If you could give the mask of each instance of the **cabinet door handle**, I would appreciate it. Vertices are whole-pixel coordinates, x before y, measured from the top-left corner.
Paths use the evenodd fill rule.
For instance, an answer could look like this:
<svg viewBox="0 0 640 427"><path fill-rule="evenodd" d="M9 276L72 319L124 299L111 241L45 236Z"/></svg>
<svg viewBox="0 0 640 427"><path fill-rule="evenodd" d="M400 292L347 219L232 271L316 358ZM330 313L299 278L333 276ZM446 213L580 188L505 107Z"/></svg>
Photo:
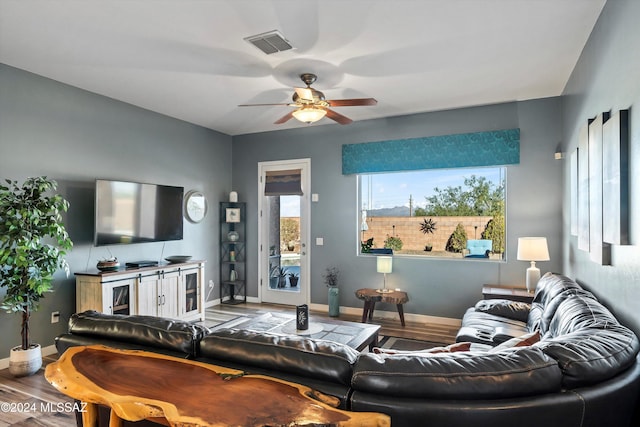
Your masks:
<svg viewBox="0 0 640 427"><path fill-rule="evenodd" d="M166 301L165 295L162 295L162 305L165 305L165 301Z"/></svg>

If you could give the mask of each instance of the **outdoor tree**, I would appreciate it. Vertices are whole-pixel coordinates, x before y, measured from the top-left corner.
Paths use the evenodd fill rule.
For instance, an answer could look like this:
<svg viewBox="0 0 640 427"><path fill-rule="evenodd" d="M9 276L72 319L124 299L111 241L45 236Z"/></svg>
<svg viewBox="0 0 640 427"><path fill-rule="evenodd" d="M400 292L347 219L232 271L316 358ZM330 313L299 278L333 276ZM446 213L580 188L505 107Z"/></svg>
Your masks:
<svg viewBox="0 0 640 427"><path fill-rule="evenodd" d="M464 179L464 186L450 186L443 189L434 187L435 195L425 197L427 201L427 206L425 210L426 215L431 216L492 216L501 215L504 210L504 184L498 185L490 181L486 177L473 175Z"/></svg>
<svg viewBox="0 0 640 427"><path fill-rule="evenodd" d="M467 240L467 234L465 230L463 224L459 223L447 242L445 249L450 252L460 253L465 249Z"/></svg>
<svg viewBox="0 0 640 427"><path fill-rule="evenodd" d="M300 241L300 232L299 223L298 219L285 217L286 218L281 218L280 223L281 240L288 248L294 247L296 243Z"/></svg>

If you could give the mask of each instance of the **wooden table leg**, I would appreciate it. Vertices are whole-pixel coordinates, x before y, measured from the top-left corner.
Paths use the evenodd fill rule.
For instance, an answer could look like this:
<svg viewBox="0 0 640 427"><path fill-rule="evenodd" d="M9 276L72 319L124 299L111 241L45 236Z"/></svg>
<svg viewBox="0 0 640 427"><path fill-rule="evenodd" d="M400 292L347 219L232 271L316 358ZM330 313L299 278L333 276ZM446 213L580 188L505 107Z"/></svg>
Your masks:
<svg viewBox="0 0 640 427"><path fill-rule="evenodd" d="M109 423L109 427L123 427L123 420L117 415L113 409L111 409L110 414Z"/></svg>
<svg viewBox="0 0 640 427"><path fill-rule="evenodd" d="M366 323L369 309L369 301L365 300L364 302L362 318L361 322L364 323Z"/></svg>
<svg viewBox="0 0 640 427"><path fill-rule="evenodd" d="M98 427L98 405L91 403L86 403L84 410L81 415L82 415L82 423L83 427Z"/></svg>
<svg viewBox="0 0 640 427"><path fill-rule="evenodd" d="M368 316L368 320L371 321L373 320L373 314L375 307L376 301L373 300L369 302L369 309Z"/></svg>
<svg viewBox="0 0 640 427"><path fill-rule="evenodd" d="M401 324L404 328L405 325L405 322L403 308L403 304L397 304L397 309L400 317L401 323Z"/></svg>

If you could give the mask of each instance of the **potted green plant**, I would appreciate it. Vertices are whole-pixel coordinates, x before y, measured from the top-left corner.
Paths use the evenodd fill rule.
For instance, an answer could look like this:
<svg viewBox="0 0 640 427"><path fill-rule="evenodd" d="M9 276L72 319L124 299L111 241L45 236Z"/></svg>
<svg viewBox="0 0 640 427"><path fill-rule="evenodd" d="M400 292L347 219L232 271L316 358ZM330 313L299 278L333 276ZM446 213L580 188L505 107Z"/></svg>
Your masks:
<svg viewBox="0 0 640 427"><path fill-rule="evenodd" d="M270 263L269 272L269 287L270 289L274 289L278 287L279 281L279 266L276 264Z"/></svg>
<svg viewBox="0 0 640 427"><path fill-rule="evenodd" d="M292 272L288 274L289 278L289 282L291 287L297 287L299 279L299 273L295 272Z"/></svg>
<svg viewBox="0 0 640 427"><path fill-rule="evenodd" d="M277 271L277 275L279 280L278 283L278 288L282 288L286 287L286 277L288 273L288 269L287 269L283 267L279 267Z"/></svg>
<svg viewBox="0 0 640 427"><path fill-rule="evenodd" d="M339 293L338 282L339 270L335 267L330 267L332 268L327 268L325 273L323 276L326 286L327 284L328 290L329 316L334 317L339 316Z"/></svg>
<svg viewBox="0 0 640 427"><path fill-rule="evenodd" d="M6 288L6 294L0 306L9 313L22 313L21 331L22 343L11 350L10 356L9 369L12 374L17 376L32 375L43 365L40 345L31 343L29 324L31 313L37 310L39 301L45 293L51 291L54 273L63 268L68 276L69 268L64 256L73 246L62 220L62 213L68 209L69 203L60 195L48 193L57 189L56 181L43 177L31 177L20 186L17 181L5 180L8 186L0 185L0 287Z"/></svg>

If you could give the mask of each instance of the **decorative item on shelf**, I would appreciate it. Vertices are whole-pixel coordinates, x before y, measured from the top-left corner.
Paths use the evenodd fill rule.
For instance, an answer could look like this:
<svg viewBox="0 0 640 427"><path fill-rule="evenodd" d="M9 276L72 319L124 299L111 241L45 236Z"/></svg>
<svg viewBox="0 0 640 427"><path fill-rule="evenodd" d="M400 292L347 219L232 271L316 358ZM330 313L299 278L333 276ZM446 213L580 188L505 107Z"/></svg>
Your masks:
<svg viewBox="0 0 640 427"><path fill-rule="evenodd" d="M296 330L307 330L309 327L309 323L308 306L305 304L296 307Z"/></svg>
<svg viewBox="0 0 640 427"><path fill-rule="evenodd" d="M183 263L188 261L193 257L190 255L175 255L167 257L164 259L170 263Z"/></svg>
<svg viewBox="0 0 640 427"><path fill-rule="evenodd" d="M241 220L240 208L226 208L226 222L229 223L239 223Z"/></svg>
<svg viewBox="0 0 640 427"><path fill-rule="evenodd" d="M229 253L229 261L231 262L235 262L236 260L235 251L231 250Z"/></svg>
<svg viewBox="0 0 640 427"><path fill-rule="evenodd" d="M377 272L384 274L383 284L384 284L382 289L378 289L377 292L382 293L386 293L393 292L393 289L386 289L386 274L392 272L392 256L377 256Z"/></svg>
<svg viewBox="0 0 640 427"><path fill-rule="evenodd" d="M231 191L229 195L229 202L233 203L237 203L238 201L238 195L236 191Z"/></svg>
<svg viewBox="0 0 640 427"><path fill-rule="evenodd" d="M229 280L233 282L235 282L238 278L238 276L236 270L231 270L230 273Z"/></svg>
<svg viewBox="0 0 640 427"><path fill-rule="evenodd" d="M235 242L239 240L239 233L235 231L230 231L227 235L228 240L231 242Z"/></svg>
<svg viewBox="0 0 640 427"><path fill-rule="evenodd" d="M330 268L326 268L326 272L323 276L328 289L329 316L334 317L339 316L339 293L338 282L339 270L335 267Z"/></svg>
<svg viewBox="0 0 640 427"><path fill-rule="evenodd" d="M98 261L96 268L101 271L113 271L118 269L120 265L120 264L115 256L111 258L103 259Z"/></svg>
<svg viewBox="0 0 640 427"><path fill-rule="evenodd" d="M545 237L522 237L518 239L517 260L531 261L531 266L526 271L526 287L529 292L535 291L536 286L540 278L540 271L536 266L535 261L546 261L550 260L548 249L547 240Z"/></svg>

